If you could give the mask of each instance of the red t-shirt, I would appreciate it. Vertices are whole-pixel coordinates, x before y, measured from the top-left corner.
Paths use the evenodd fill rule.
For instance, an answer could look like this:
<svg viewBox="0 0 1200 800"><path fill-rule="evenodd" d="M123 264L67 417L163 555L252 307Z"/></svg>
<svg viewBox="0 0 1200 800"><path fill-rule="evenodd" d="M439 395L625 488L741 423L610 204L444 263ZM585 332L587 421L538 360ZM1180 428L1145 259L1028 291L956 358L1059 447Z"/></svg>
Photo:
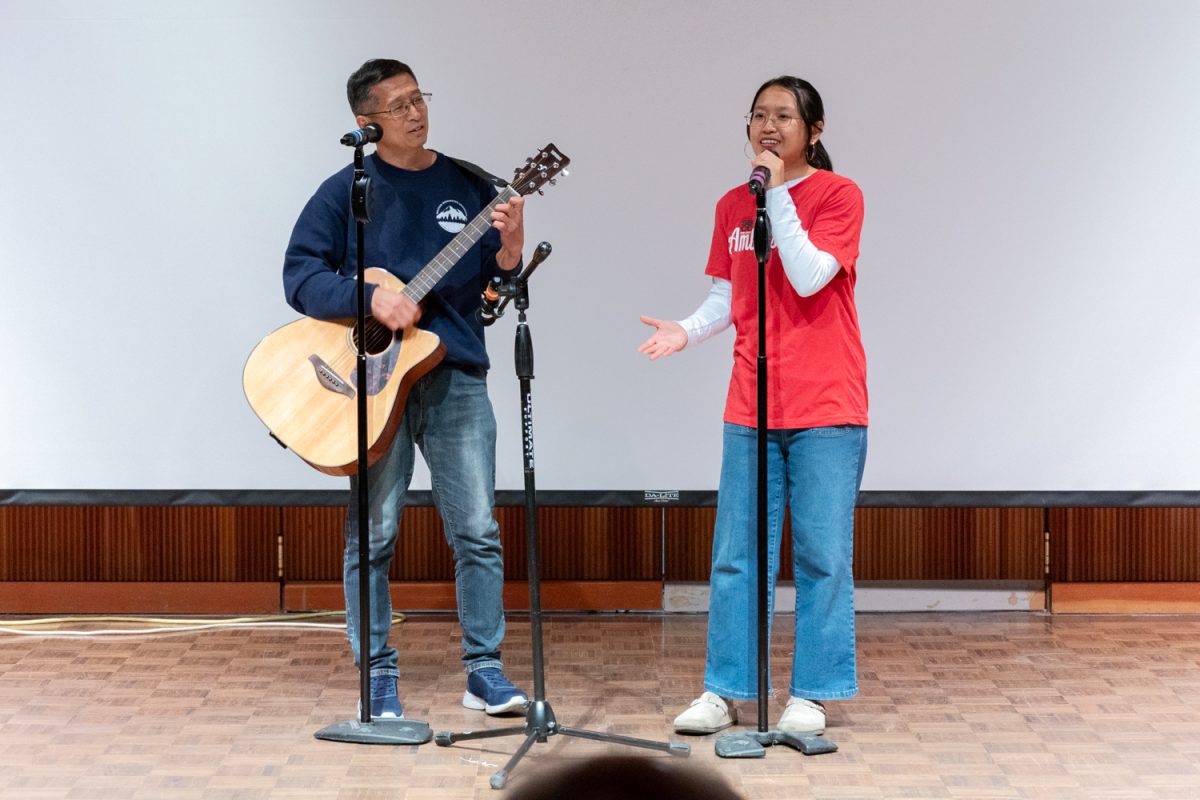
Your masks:
<svg viewBox="0 0 1200 800"><path fill-rule="evenodd" d="M836 258L842 268L827 285L810 297L800 297L787 279L774 244L766 268L767 325L768 427L772 429L808 428L844 424L867 425L866 362L853 298L863 212L862 192L850 179L820 169L789 189L797 214L813 245ZM717 204L713 238L706 274L732 282L732 322L735 327L734 362L724 418L726 422L757 427L756 361L758 354L757 264L753 244L753 229L756 210L755 197L742 184L727 192Z"/></svg>

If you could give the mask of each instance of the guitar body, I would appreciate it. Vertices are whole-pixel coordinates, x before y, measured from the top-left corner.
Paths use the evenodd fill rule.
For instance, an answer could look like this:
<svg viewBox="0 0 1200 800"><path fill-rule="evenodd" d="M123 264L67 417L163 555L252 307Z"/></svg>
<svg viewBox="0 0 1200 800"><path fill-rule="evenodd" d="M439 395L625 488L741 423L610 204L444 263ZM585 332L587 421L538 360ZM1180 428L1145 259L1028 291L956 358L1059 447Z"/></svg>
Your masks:
<svg viewBox="0 0 1200 800"><path fill-rule="evenodd" d="M352 475L358 471L357 394L357 347L354 335L354 321L324 321L304 317L272 332L253 349L243 371L243 388L249 404L275 438L319 471L333 475ZM390 445L399 427L410 386L440 362L446 350L436 334L417 328L404 329L401 336L393 336L378 323L368 317L367 416L368 464L374 463ZM398 292L406 286L388 271L374 267L365 272L368 281Z"/></svg>
<svg viewBox="0 0 1200 800"><path fill-rule="evenodd" d="M243 388L253 410L280 443L292 450L314 468L331 475L354 475L358 470L357 385L356 370L358 349L354 336L355 321L322 321L304 317L269 334L252 352L244 368ZM389 447L399 427L410 386L442 360L446 348L435 334L416 328L405 329L399 338L373 318L367 317L367 426L368 464L373 464ZM562 173L571 160L550 143L516 171L513 183L499 190L491 202L406 284L379 267L365 270L365 280L405 294L417 304L491 227L491 211L496 205L535 192L540 193Z"/></svg>

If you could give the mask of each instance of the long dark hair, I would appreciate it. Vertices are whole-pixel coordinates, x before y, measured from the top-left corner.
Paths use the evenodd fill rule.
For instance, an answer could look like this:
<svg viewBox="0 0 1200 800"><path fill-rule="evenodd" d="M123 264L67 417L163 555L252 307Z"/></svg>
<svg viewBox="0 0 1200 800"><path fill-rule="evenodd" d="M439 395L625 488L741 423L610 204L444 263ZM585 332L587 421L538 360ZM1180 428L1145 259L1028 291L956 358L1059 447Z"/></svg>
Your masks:
<svg viewBox="0 0 1200 800"><path fill-rule="evenodd" d="M817 90L808 82L798 77L783 75L767 81L759 87L752 102L751 112L763 91L774 86L783 88L791 92L795 97L798 109L806 128L806 137L811 137L813 127L818 123L824 123L824 113L823 102ZM832 170L832 162L822 142L818 140L816 144L806 149L806 160L810 165L819 169Z"/></svg>

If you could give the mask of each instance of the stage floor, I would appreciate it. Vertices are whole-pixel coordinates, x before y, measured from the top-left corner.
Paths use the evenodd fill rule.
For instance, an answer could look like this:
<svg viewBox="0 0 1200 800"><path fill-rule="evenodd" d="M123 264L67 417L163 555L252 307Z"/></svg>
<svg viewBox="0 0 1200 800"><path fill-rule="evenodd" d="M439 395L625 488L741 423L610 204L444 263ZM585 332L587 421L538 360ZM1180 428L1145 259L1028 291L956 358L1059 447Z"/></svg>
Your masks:
<svg viewBox="0 0 1200 800"><path fill-rule="evenodd" d="M702 615L545 615L546 696L561 725L659 740L686 740L694 748L689 758L559 736L535 745L511 776L510 787L540 769L608 752L668 759L716 774L749 798L1122 798L1200 798L1200 616L1051 616L1039 613L859 614L859 697L830 704L828 736L839 752L811 757L779 746L756 760L724 760L714 755L714 737L676 737L669 722L701 689L706 618ZM368 746L317 741L312 733L329 724L354 719L359 683L341 630L249 627L123 637L37 638L0 633L0 796L7 798L503 798L488 781L524 739L514 736L439 746ZM401 655L401 694L409 717L426 721L438 732L518 725L463 708L458 626L450 615L413 615L392 630ZM528 617L511 615L505 653L508 674L532 692ZM782 688L792 652L784 636L773 644L777 683ZM742 703L742 721L753 727L757 717L754 703ZM73 630L117 625L70 623ZM774 699L769 719L776 720L782 703Z"/></svg>

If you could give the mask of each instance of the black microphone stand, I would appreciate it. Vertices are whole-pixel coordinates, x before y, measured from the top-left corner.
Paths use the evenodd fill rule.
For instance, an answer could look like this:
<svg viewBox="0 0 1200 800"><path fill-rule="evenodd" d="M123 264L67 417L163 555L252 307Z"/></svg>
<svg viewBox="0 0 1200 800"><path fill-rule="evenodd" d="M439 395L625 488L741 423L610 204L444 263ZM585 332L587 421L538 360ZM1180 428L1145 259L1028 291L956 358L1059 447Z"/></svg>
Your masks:
<svg viewBox="0 0 1200 800"><path fill-rule="evenodd" d="M455 742L522 734L526 737L506 765L490 778L492 789L504 788L509 775L535 742L544 743L555 734L663 751L685 756L691 753L687 743L672 742L664 743L567 727L559 725L545 694L538 549L539 538L537 526L531 382L533 378L533 347L525 315L529 305L527 282L535 268L550 252L550 244L542 241L527 268L507 285L492 286L505 300L480 318L488 325L502 313L510 298L519 312L515 344L515 369L520 385L530 604L531 633L534 677L534 696L527 707L525 725L459 733L439 732L434 739L438 746L449 746Z"/></svg>
<svg viewBox="0 0 1200 800"><path fill-rule="evenodd" d="M355 333L357 348L356 372L358 463L356 476L357 494L359 593L359 622L360 718L321 728L314 735L317 739L366 744L423 744L433 737L428 723L413 720L388 718L372 719L370 689L370 618L369 531L367 385L365 261L365 223L370 222L370 176L365 172L363 150L366 140L343 139L343 143L355 143L354 160L355 169L351 197L351 207L356 223L357 277L357 315Z"/></svg>
<svg viewBox="0 0 1200 800"><path fill-rule="evenodd" d="M836 745L819 736L768 729L768 698L770 674L769 655L769 617L768 554L769 550L767 473L768 405L768 362L766 352L766 265L770 255L770 233L765 201L766 184L765 180L752 183L756 199L756 214L753 237L757 266L757 294L758 354L756 363L757 415L757 461L756 466L757 510L757 600L758 728L755 732L740 731L722 735L714 742L717 756L728 758L756 758L765 756L765 748L777 744L785 744L807 755L836 751Z"/></svg>

